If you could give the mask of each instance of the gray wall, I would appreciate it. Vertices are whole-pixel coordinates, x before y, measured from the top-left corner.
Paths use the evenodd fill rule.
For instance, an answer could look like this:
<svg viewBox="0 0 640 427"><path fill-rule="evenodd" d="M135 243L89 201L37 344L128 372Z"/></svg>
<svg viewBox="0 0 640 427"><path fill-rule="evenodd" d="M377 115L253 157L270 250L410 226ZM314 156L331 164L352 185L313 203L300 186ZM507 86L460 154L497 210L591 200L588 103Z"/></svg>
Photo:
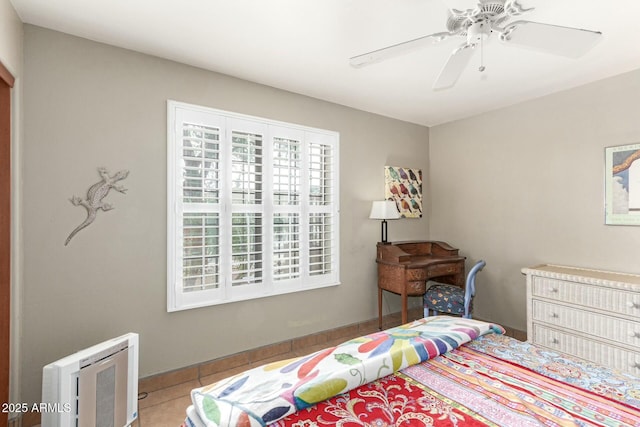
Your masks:
<svg viewBox="0 0 640 427"><path fill-rule="evenodd" d="M140 375L144 377L255 347L375 317L377 312L375 246L379 236L379 221L367 220L372 200L383 199L383 166L395 165L419 168L428 174L428 128L394 120L153 57L30 26L25 26L24 174L23 181L24 263L22 361L23 402L39 401L42 365L82 348L129 331L141 334ZM173 313L166 313L166 99L175 100L340 132L341 188L341 286ZM88 187L98 181L97 166L105 166L111 170L130 169L130 175L123 183L129 190L126 196L115 192L107 197L116 209L99 213L95 222L63 247L66 236L84 219L85 211L69 202L71 195L84 196ZM427 219L395 221L389 226L392 239L428 238ZM396 296L385 296L385 310L400 310Z"/></svg>
<svg viewBox="0 0 640 427"><path fill-rule="evenodd" d="M22 22L11 4L9 0L0 0L0 60L4 65L16 78L20 77L22 65Z"/></svg>
<svg viewBox="0 0 640 427"><path fill-rule="evenodd" d="M640 142L640 121L638 117L638 101L640 97L640 70L472 118L430 128L430 174L432 213L430 217L431 238L452 240L471 259L485 258L487 266L478 276L478 293L475 303L475 315L523 330L526 328L525 281L519 269L541 263L554 263L635 273L640 273L640 227L604 225L604 147Z"/></svg>

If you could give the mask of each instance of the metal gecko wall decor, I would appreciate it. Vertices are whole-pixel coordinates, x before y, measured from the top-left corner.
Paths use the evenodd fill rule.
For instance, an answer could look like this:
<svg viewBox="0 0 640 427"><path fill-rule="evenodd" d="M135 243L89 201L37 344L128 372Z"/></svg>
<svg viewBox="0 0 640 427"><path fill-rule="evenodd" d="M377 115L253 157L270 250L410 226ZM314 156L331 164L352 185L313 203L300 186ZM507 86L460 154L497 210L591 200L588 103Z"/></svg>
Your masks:
<svg viewBox="0 0 640 427"><path fill-rule="evenodd" d="M111 176L106 168L100 167L98 171L103 180L91 186L87 192L86 200L74 195L70 200L74 206L83 206L87 212L87 217L82 223L71 232L65 242L65 246L69 244L70 240L80 231L90 225L96 218L98 210L108 211L115 208L110 204L102 201L108 194L111 188L123 194L127 191L122 185L117 185L116 183L126 178L129 174L129 170L123 170L118 172Z"/></svg>

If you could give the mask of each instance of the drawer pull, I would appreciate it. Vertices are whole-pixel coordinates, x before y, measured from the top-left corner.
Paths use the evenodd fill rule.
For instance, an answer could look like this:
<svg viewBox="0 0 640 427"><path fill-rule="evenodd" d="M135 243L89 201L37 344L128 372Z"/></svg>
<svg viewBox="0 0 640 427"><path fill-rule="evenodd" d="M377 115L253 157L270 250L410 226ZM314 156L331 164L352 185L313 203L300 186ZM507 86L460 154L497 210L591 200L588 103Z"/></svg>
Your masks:
<svg viewBox="0 0 640 427"><path fill-rule="evenodd" d="M556 293L558 292L558 288L556 287L550 287L549 290L551 293Z"/></svg>
<svg viewBox="0 0 640 427"><path fill-rule="evenodd" d="M630 331L629 334L630 337L635 338L640 338L640 332L634 331Z"/></svg>
<svg viewBox="0 0 640 427"><path fill-rule="evenodd" d="M640 303L639 303L632 301L628 301L627 304L628 307L631 308L640 308Z"/></svg>
<svg viewBox="0 0 640 427"><path fill-rule="evenodd" d="M557 318L560 316L556 313L551 313L550 316L552 318Z"/></svg>
<svg viewBox="0 0 640 427"><path fill-rule="evenodd" d="M639 362L635 362L630 365L631 368L640 369L640 364Z"/></svg>
<svg viewBox="0 0 640 427"><path fill-rule="evenodd" d="M559 344L559 340L556 338L552 338L551 341L552 344Z"/></svg>

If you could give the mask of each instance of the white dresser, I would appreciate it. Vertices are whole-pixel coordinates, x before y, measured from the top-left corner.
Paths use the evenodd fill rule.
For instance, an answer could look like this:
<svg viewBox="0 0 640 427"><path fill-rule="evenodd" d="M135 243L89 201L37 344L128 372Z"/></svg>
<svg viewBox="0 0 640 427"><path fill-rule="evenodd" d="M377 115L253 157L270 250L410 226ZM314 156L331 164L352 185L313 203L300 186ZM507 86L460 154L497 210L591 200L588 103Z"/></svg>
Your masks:
<svg viewBox="0 0 640 427"><path fill-rule="evenodd" d="M542 265L521 270L526 275L527 295L527 329L528 341L544 347L563 352L625 372L640 376L640 275L635 275L553 265Z"/></svg>

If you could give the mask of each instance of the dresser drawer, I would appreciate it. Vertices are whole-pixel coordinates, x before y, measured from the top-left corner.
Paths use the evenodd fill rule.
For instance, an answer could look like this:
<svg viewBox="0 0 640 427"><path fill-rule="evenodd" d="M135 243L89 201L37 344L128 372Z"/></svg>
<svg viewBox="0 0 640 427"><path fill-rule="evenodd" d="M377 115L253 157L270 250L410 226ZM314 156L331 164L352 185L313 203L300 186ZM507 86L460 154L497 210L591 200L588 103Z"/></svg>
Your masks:
<svg viewBox="0 0 640 427"><path fill-rule="evenodd" d="M583 310L573 307L569 307L544 301L533 299L532 304L533 318L534 322L543 322L551 325L559 329L570 329L618 343L637 348L640 353L640 322L631 321Z"/></svg>
<svg viewBox="0 0 640 427"><path fill-rule="evenodd" d="M532 293L534 297L540 297L548 299L570 303L582 306L634 317L640 319L640 293L602 287L598 286L543 277L532 276Z"/></svg>
<svg viewBox="0 0 640 427"><path fill-rule="evenodd" d="M533 326L533 342L538 345L543 346L561 352L568 353L586 360L625 372L640 376L640 353L629 351L611 346L600 342L576 336L534 323Z"/></svg>

